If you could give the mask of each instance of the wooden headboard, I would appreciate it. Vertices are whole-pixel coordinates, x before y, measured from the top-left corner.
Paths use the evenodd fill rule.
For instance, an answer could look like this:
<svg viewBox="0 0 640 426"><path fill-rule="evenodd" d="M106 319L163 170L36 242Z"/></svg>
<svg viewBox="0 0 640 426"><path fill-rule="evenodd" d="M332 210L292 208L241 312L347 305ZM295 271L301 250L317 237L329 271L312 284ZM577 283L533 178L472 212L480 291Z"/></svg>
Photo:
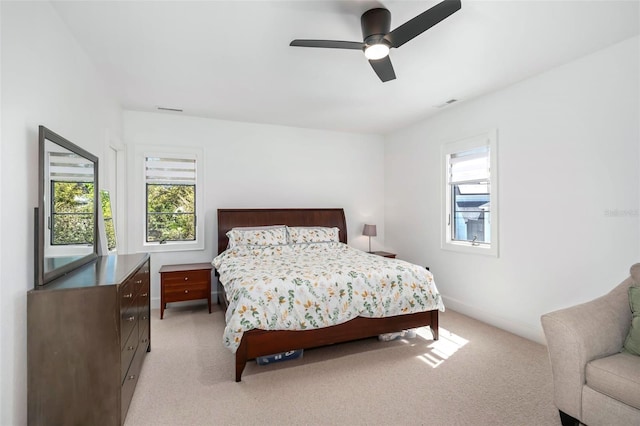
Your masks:
<svg viewBox="0 0 640 426"><path fill-rule="evenodd" d="M235 227L248 227L273 225L306 226L338 227L340 241L347 244L347 231L344 210L340 208L324 208L320 209L306 208L286 208L282 209L217 209L218 231L218 254L226 250L228 243L227 232Z"/></svg>

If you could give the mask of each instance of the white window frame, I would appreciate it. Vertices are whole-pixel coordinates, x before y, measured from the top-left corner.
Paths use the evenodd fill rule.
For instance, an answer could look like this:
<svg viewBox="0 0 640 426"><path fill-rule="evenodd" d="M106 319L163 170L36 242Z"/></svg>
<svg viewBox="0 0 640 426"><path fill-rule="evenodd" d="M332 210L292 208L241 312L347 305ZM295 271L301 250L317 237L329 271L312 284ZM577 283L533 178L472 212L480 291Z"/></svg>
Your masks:
<svg viewBox="0 0 640 426"><path fill-rule="evenodd" d="M87 250L87 244L76 244L56 245L52 244L51 238L52 234L53 216L52 206L53 200L51 200L44 205L46 222L45 224L44 243L46 247L46 251L54 257L74 256L86 254ZM50 170L54 161L50 158L53 152L60 153L69 154L68 157L73 158L77 158L78 156L58 146L50 146L53 144L47 144L48 147L46 153L45 169L44 176L49 176L49 179L45 179L45 194L51 194L52 188L52 181L64 182L69 180L68 178L50 179L54 171ZM93 184L93 171L91 178L92 182L85 181ZM97 218L94 218L94 224L97 224ZM50 199L50 195L47 195L46 199Z"/></svg>
<svg viewBox="0 0 640 426"><path fill-rule="evenodd" d="M153 146L137 145L135 151L134 165L137 177L135 191L135 220L131 220L135 224L134 235L136 235L134 244L138 252L166 252L196 250L204 250L204 231L205 225L204 206L205 202L203 189L204 183L203 151L199 148L182 147L178 149L164 146ZM195 199L196 229L196 236L195 241L167 241L161 244L157 242L146 242L146 186L145 163L146 157L174 158L196 160L196 188Z"/></svg>
<svg viewBox="0 0 640 426"><path fill-rule="evenodd" d="M100 189L108 191L111 200L112 212L116 241L116 247L109 251L101 240L101 251L105 254L109 253L114 254L118 252L127 253L126 211L125 208L126 184L125 186L127 172L126 161L126 146L117 138L110 136L105 144L105 154L100 169L104 176L100 178L101 185ZM101 238L105 236L100 234Z"/></svg>
<svg viewBox="0 0 640 426"><path fill-rule="evenodd" d="M497 257L499 253L499 232L498 183L497 144L497 130L495 129L480 135L441 145L442 169L441 173L442 179L442 217L441 248L462 253L484 254ZM449 181L449 168L451 155L486 146L489 148L489 156L490 172L489 185L491 213L490 218L491 223L490 230L490 242L485 244L474 244L468 241L457 241L452 239L452 230L453 226L452 215L452 202L451 187Z"/></svg>

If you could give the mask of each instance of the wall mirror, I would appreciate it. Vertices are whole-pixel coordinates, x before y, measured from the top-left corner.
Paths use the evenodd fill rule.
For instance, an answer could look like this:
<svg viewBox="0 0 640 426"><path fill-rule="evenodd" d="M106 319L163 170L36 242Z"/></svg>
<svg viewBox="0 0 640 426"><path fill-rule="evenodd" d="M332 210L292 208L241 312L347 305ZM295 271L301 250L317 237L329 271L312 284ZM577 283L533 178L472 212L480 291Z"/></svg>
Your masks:
<svg viewBox="0 0 640 426"><path fill-rule="evenodd" d="M97 258L98 237L97 222L99 202L98 191L98 158L90 153L43 126L39 126L39 201L36 218L37 237L36 252L36 285L43 285Z"/></svg>

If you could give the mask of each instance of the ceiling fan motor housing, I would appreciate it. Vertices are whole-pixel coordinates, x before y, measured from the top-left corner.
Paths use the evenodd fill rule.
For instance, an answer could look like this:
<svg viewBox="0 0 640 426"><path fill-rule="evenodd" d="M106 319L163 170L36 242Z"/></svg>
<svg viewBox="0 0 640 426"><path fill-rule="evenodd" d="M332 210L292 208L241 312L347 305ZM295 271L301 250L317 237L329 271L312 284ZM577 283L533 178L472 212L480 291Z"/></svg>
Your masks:
<svg viewBox="0 0 640 426"><path fill-rule="evenodd" d="M390 14L389 10L382 8L375 8L369 10L362 14L361 19L361 25L364 43L368 46L374 44L378 44L382 42L390 46L390 43L385 40L383 41L385 35L389 33L390 29L391 14Z"/></svg>

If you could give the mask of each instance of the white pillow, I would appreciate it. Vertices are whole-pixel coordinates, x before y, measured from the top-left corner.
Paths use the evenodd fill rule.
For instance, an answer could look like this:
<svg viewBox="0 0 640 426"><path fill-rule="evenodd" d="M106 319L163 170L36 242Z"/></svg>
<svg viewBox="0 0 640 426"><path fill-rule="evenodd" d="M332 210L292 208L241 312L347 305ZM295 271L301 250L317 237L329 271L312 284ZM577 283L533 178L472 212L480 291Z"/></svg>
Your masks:
<svg viewBox="0 0 640 426"><path fill-rule="evenodd" d="M229 239L228 248L233 248L238 246L251 245L260 246L283 245L288 243L286 226L282 225L276 225L272 226L252 227L240 227L234 228L227 232L226 234Z"/></svg>
<svg viewBox="0 0 640 426"><path fill-rule="evenodd" d="M327 227L288 227L289 235L289 241L294 244L299 243L328 242L339 242L339 228L335 227L331 228Z"/></svg>

